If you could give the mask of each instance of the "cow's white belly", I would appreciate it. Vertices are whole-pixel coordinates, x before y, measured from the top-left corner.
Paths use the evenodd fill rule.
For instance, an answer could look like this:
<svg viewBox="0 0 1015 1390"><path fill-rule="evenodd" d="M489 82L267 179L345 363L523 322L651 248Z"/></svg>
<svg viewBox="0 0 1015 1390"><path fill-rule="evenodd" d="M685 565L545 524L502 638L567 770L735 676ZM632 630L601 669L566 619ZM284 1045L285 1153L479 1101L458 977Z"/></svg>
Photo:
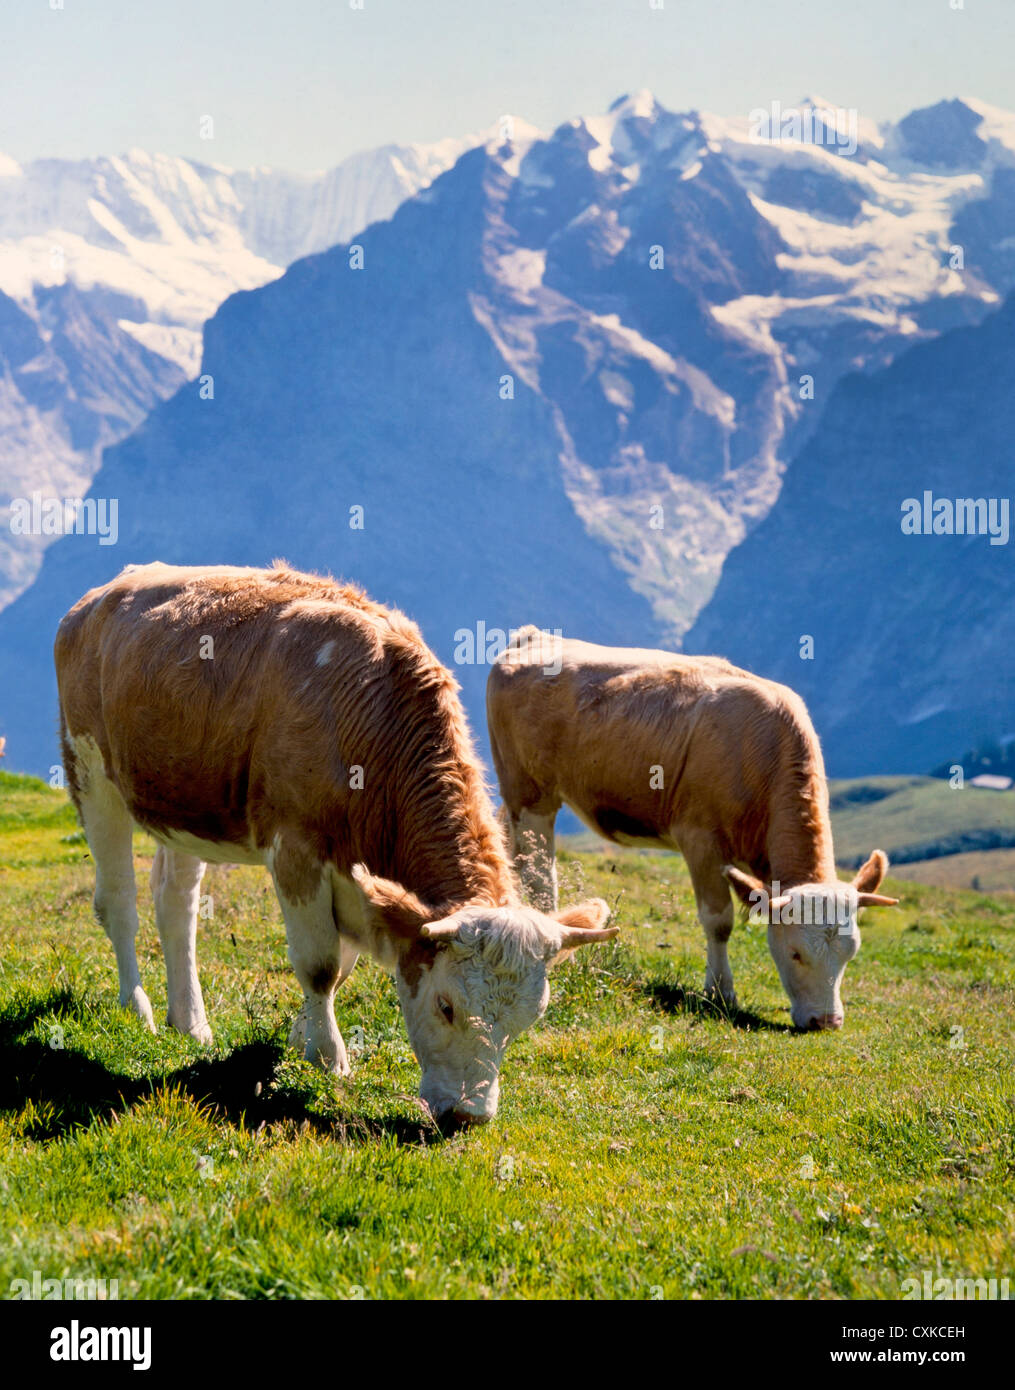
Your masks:
<svg viewBox="0 0 1015 1390"><path fill-rule="evenodd" d="M161 830L157 832L149 830L156 841L180 853L194 856L206 862L217 864L225 863L261 865L266 864L269 851L232 843L208 841L179 830Z"/></svg>

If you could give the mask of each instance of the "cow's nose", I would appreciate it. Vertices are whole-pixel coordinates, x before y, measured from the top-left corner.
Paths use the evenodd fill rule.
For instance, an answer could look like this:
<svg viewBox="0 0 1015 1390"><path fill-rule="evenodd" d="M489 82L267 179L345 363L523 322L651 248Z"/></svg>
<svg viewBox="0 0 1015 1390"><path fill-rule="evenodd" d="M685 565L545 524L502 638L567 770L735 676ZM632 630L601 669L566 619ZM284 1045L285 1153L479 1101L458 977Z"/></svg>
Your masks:
<svg viewBox="0 0 1015 1390"><path fill-rule="evenodd" d="M480 1125L487 1123L491 1117L487 1114L477 1113L457 1109L452 1112L455 1124L461 1128Z"/></svg>
<svg viewBox="0 0 1015 1390"><path fill-rule="evenodd" d="M810 1030L838 1029L842 1027L844 1019L843 1014L826 1014L820 1015L815 1015L811 1017L808 1026Z"/></svg>
<svg viewBox="0 0 1015 1390"><path fill-rule="evenodd" d="M438 1124L442 1132L446 1135L455 1133L468 1128L486 1123L490 1119L488 1115L475 1113L462 1109L452 1108L442 1112L438 1120Z"/></svg>

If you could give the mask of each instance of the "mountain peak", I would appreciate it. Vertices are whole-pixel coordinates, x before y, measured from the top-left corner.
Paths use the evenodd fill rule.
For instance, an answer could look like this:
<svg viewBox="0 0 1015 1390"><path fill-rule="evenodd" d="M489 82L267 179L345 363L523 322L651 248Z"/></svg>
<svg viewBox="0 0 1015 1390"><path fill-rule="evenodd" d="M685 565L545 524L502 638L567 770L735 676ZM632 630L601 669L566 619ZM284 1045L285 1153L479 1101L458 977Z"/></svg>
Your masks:
<svg viewBox="0 0 1015 1390"><path fill-rule="evenodd" d="M815 94L810 94L802 97L797 104L799 109L835 111L841 109L838 104Z"/></svg>
<svg viewBox="0 0 1015 1390"><path fill-rule="evenodd" d="M980 124L977 132L982 139L995 141L1015 153L1015 113L974 98L964 96L959 99L960 104L979 118Z"/></svg>
<svg viewBox="0 0 1015 1390"><path fill-rule="evenodd" d="M527 146L537 140L545 138L543 131L523 118L511 113L505 113L483 131L475 142L484 144L488 147L498 148L504 144Z"/></svg>
<svg viewBox="0 0 1015 1390"><path fill-rule="evenodd" d="M624 117L635 117L652 120L662 108L652 91L646 87L632 93L621 95L612 102L608 108L608 114Z"/></svg>
<svg viewBox="0 0 1015 1390"><path fill-rule="evenodd" d="M896 128L903 152L914 163L943 168L977 167L987 150L979 131L984 117L960 99L946 99L929 106L915 110L901 120Z"/></svg>

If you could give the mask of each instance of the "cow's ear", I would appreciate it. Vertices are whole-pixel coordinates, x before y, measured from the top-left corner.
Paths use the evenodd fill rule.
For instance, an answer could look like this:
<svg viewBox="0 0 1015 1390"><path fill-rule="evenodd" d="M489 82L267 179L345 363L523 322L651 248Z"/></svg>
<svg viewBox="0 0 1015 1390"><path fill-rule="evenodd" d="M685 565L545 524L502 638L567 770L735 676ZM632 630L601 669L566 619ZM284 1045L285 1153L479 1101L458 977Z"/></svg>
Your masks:
<svg viewBox="0 0 1015 1390"><path fill-rule="evenodd" d="M750 908L757 908L762 901L768 899L768 890L762 882L751 874L742 871L731 865L724 865L722 871L723 875L737 896L744 905Z"/></svg>
<svg viewBox="0 0 1015 1390"><path fill-rule="evenodd" d="M548 948L549 965L555 964L578 947L611 939L619 934L619 928L604 926L610 914L609 905L603 900L597 898L553 913L552 918L560 927L559 945L554 938Z"/></svg>
<svg viewBox="0 0 1015 1390"><path fill-rule="evenodd" d="M882 850L876 849L858 871L852 882L858 893L875 893L886 874L889 866L888 858Z"/></svg>
<svg viewBox="0 0 1015 1390"><path fill-rule="evenodd" d="M335 895L339 918L355 933L357 925L370 934L378 933L401 942L418 939L424 925L436 919L439 912L423 904L419 898L401 885L369 873L363 865L355 865L352 871L353 881L336 874Z"/></svg>

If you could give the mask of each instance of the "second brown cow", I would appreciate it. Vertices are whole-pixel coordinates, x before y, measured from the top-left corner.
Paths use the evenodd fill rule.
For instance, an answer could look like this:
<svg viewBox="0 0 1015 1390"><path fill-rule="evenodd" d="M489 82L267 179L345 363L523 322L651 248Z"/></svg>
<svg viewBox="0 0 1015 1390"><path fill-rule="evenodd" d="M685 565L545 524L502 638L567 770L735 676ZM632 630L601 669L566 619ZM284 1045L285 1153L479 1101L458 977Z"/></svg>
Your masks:
<svg viewBox="0 0 1015 1390"><path fill-rule="evenodd" d="M839 881L835 866L826 781L820 746L804 703L793 691L716 658L607 647L550 637L531 627L519 630L491 672L487 693L488 728L516 862L535 904L551 911L557 902L554 827L557 811L565 804L588 826L615 844L680 850L688 864L707 945L706 991L732 1007L736 1002L727 946L735 918L731 890L768 928L769 945L799 1028L839 1028L844 1020L840 989L845 967L860 947L857 916L862 907L894 905L897 900L876 893L889 864L882 850L875 850L850 883Z"/></svg>

